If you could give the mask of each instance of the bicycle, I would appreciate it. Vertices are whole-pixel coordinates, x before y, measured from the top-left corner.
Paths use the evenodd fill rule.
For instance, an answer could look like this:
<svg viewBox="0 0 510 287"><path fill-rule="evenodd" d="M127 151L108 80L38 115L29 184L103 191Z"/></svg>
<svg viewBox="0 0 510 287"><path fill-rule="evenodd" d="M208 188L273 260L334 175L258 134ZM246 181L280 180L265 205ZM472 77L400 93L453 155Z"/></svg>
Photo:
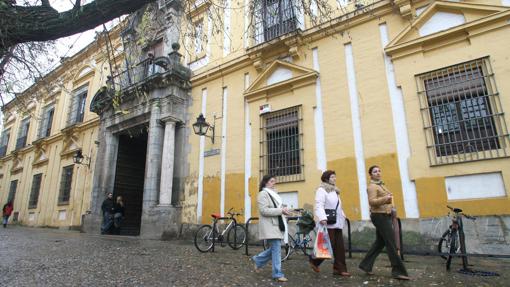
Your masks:
<svg viewBox="0 0 510 287"><path fill-rule="evenodd" d="M452 223L449 227L443 234L440 239L438 243L438 251L441 257L446 260L446 269L450 270L452 258L455 256L462 256L463 268L468 270L468 260L466 255L465 238L463 227L462 217L465 217L471 220L476 220L476 218L463 213L461 209L448 206L446 207L455 213L452 218ZM448 215L450 216L450 212Z"/></svg>
<svg viewBox="0 0 510 287"><path fill-rule="evenodd" d="M243 214L232 212L233 208L231 208L227 213L229 217L221 217L219 213L211 214L213 221L213 226L209 225L202 225L197 231L194 238L194 245L200 252L205 253L211 250L214 250L214 245L220 242L220 246L224 247L226 242L234 251L239 249L246 243L246 231L244 227L237 222L236 217ZM227 220L229 222L225 229L221 232L217 222L221 220Z"/></svg>
<svg viewBox="0 0 510 287"><path fill-rule="evenodd" d="M282 239L282 244L281 261L288 260L291 255L297 250L301 250L305 256L309 256L309 249L313 249L312 243L315 237L315 229L314 231L315 224L313 220L313 216L310 211L308 211L301 209L296 209L293 211L301 213L300 216L295 216L287 217L288 221L294 220L298 220L297 227L298 225L298 230L293 234L295 235L288 234L288 242L289 243L285 244ZM263 248L266 249L268 248L266 241L264 239L263 244ZM304 220L310 221L312 223L302 224Z"/></svg>

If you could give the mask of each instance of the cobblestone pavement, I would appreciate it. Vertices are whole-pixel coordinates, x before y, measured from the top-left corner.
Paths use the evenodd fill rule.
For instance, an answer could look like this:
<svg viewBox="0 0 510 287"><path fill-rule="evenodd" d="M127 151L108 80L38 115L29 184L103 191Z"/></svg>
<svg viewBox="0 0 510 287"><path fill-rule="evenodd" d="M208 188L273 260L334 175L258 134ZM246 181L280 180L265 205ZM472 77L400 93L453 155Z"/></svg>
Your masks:
<svg viewBox="0 0 510 287"><path fill-rule="evenodd" d="M215 253L202 254L198 252L190 241L169 241L141 240L135 237L107 236L92 235L69 231L16 227L10 226L6 229L0 228L0 286L510 286L510 259L470 258L473 269L498 272L501 276L497 277L487 277L463 275L456 272L445 272L442 258L432 257L406 256L406 264L413 281L403 282L390 278L389 262L383 253L377 261L374 276L367 276L356 268L363 254L355 253L352 259L347 260L349 271L354 275L348 279L332 276L329 262L324 263L320 274L313 273L309 268L303 255L299 254L292 255L291 259L283 264L284 272L290 282L284 283L276 283L270 279L270 266L266 266L261 273L255 273L243 250L234 251L227 247L217 247ZM453 266L456 271L460 268L460 259L456 259ZM252 254L260 250L257 246L249 250Z"/></svg>

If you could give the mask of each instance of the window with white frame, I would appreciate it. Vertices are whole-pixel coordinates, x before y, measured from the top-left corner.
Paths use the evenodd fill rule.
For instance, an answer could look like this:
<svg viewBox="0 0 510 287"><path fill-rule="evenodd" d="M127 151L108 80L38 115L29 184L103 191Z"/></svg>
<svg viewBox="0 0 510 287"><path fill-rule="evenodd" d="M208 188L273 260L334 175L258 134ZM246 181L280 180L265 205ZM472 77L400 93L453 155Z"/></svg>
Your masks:
<svg viewBox="0 0 510 287"><path fill-rule="evenodd" d="M304 179L303 147L302 118L301 106L297 106L261 115L261 152L260 157L261 159L260 168L261 177L268 174L278 177L278 181L282 182L289 181L295 181Z"/></svg>
<svg viewBox="0 0 510 287"><path fill-rule="evenodd" d="M0 156L5 156L7 152L7 149L10 137L10 129L7 129L3 131L2 134L0 141Z"/></svg>
<svg viewBox="0 0 510 287"><path fill-rule="evenodd" d="M51 131L54 113L54 106L52 105L48 105L42 110L41 119L40 126L39 124L38 136L37 138L39 139L47 137L51 135Z"/></svg>
<svg viewBox="0 0 510 287"><path fill-rule="evenodd" d="M423 74L417 75L420 101L425 130L430 161L432 165L444 164L502 157L508 156L508 134L504 121L502 108L488 57L451 66Z"/></svg>
<svg viewBox="0 0 510 287"><path fill-rule="evenodd" d="M203 46L204 36L204 31L203 19L200 19L194 23L195 34L194 37L194 47L195 57L199 57L203 54L204 50Z"/></svg>
<svg viewBox="0 0 510 287"><path fill-rule="evenodd" d="M87 95L88 89L88 85L85 85L73 91L72 96L70 103L69 112L66 126L70 126L78 123L83 122L84 118L86 102Z"/></svg>
<svg viewBox="0 0 510 287"><path fill-rule="evenodd" d="M30 124L30 118L27 118L23 119L18 130L18 134L16 144L16 149L20 149L26 146L28 135L29 128Z"/></svg>

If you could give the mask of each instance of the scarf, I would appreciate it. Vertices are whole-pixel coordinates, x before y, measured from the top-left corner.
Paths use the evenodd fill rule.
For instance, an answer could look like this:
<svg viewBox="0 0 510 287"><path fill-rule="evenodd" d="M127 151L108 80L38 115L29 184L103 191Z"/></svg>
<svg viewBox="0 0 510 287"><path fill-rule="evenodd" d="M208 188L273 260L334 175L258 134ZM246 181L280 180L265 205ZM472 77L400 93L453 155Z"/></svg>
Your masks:
<svg viewBox="0 0 510 287"><path fill-rule="evenodd" d="M335 191L338 195L340 192L340 191L336 186L325 182L321 182L320 187L321 187L328 193Z"/></svg>
<svg viewBox="0 0 510 287"><path fill-rule="evenodd" d="M263 190L267 192L273 199L276 204L277 208L282 208L282 200L278 193L271 189L266 187L264 187ZM286 217L282 213L281 217L282 217L285 228L284 235L284 240L285 244L288 244L288 226Z"/></svg>

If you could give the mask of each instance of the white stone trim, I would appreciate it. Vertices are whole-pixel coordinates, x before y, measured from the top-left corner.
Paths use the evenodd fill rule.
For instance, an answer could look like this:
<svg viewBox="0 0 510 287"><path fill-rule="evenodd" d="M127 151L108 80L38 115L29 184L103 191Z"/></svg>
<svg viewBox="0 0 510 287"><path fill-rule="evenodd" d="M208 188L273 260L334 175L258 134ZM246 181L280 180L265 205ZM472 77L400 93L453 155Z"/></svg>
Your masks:
<svg viewBox="0 0 510 287"><path fill-rule="evenodd" d="M321 88L320 73L316 80L316 90L315 88L316 96L316 107L314 110L315 137L317 164L317 168L322 171L325 171L327 167L325 146L324 133L324 122L323 118L322 97ZM317 47L312 49L313 63L313 67L318 73L320 70L318 51Z"/></svg>
<svg viewBox="0 0 510 287"><path fill-rule="evenodd" d="M249 105L246 98L244 103L245 117L245 176L244 180L245 200L245 205L244 203L245 209L244 213L245 215L245 223L251 216L251 199L249 191L249 180L251 176L251 140L252 142L251 135L251 125L250 120ZM248 72L244 76L244 85L246 91L250 85L250 76Z"/></svg>
<svg viewBox="0 0 510 287"><path fill-rule="evenodd" d="M221 173L220 196L220 213L222 217L224 216L225 206L225 185L226 163L227 141L227 108L228 100L227 102L228 92L228 88L223 86L223 95L222 126L221 149Z"/></svg>
<svg viewBox="0 0 510 287"><path fill-rule="evenodd" d="M197 202L197 223L201 223L202 221L203 196L203 189L204 167L204 161L205 141L205 137L200 135L199 161L198 186L197 197L198 195ZM207 89L202 89L202 100L201 113L205 115L206 111L207 95Z"/></svg>
<svg viewBox="0 0 510 287"><path fill-rule="evenodd" d="M352 126L353 130L354 144L359 191L360 200L361 216L364 221L370 219L367 190L367 180L365 170L365 165L363 145L361 126L357 86L356 80L354 60L352 48L352 44L349 43L344 45L345 56L347 76L351 110Z"/></svg>
<svg viewBox="0 0 510 287"><path fill-rule="evenodd" d="M453 176L445 178L445 186L448 200L459 200L482 199L502 197L506 197L506 192L501 172L494 172L492 173L477 174L467 175Z"/></svg>
<svg viewBox="0 0 510 287"><path fill-rule="evenodd" d="M425 23L419 28L419 34L421 37L429 35L438 32L449 29L453 27L461 25L466 22L464 15L446 12L438 11Z"/></svg>
<svg viewBox="0 0 510 287"><path fill-rule="evenodd" d="M387 83L389 92L396 144L402 190L405 212L405 216L408 218L419 218L419 213L415 183L410 179L408 161L410 158L410 149L409 138L407 129L405 109L402 91L396 84L394 67L390 58L383 50L385 46L389 43L389 36L386 23L379 25L382 49L381 50L383 54L385 66Z"/></svg>

